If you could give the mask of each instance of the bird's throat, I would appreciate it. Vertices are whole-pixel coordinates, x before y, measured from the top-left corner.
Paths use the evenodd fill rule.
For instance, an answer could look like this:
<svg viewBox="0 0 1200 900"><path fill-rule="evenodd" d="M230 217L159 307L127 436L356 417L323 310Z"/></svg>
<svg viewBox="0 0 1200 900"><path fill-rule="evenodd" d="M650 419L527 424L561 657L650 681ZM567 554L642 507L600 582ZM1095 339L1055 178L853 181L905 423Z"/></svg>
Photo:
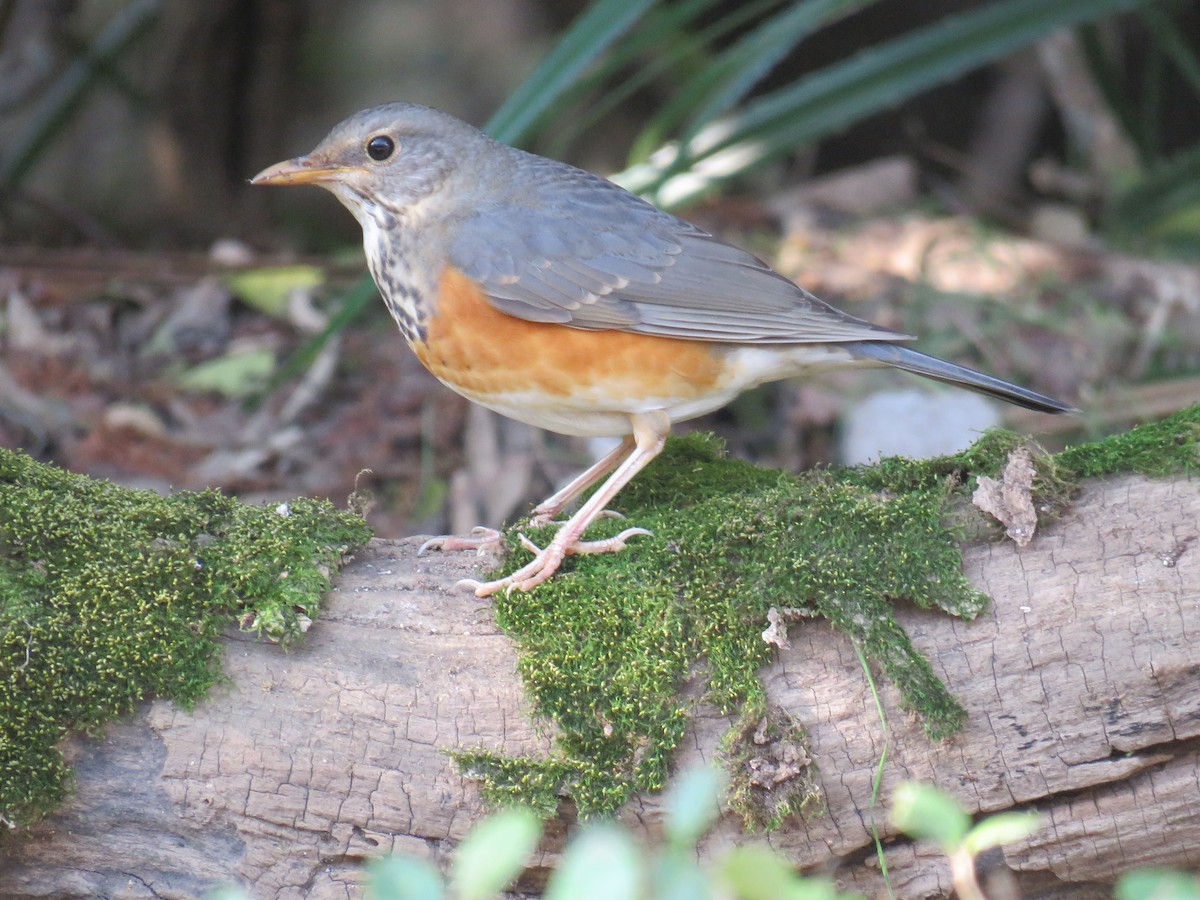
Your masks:
<svg viewBox="0 0 1200 900"><path fill-rule="evenodd" d="M389 311L409 345L422 343L425 339L430 308L430 299L436 286L436 276L424 270L411 237L411 232L402 222L396 221L385 227L363 221L364 248L373 279Z"/></svg>

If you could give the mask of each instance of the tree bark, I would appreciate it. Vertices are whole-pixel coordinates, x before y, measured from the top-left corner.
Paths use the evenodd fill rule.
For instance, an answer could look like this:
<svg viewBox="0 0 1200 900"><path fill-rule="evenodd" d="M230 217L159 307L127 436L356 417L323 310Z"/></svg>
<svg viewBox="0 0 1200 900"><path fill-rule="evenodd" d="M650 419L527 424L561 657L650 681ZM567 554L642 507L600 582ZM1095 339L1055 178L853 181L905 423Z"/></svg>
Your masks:
<svg viewBox="0 0 1200 900"><path fill-rule="evenodd" d="M969 578L993 598L993 606L973 623L906 608L900 620L970 715L962 734L934 745L900 709L894 686L879 682L889 727L880 805L871 806L872 778L886 742L875 704L850 642L817 621L791 627L791 645L762 673L771 699L808 729L826 808L767 836L741 834L733 815L724 816L702 850L713 854L732 841L765 841L801 866L833 874L844 888L875 896L883 889L870 832L873 823L885 841L890 882L898 898L946 896L950 891L949 867L933 849L896 837L885 816L891 792L903 779L927 779L951 791L973 813L1036 808L1045 826L1028 840L987 856L982 867L1013 876L1026 896L1102 897L1117 874L1139 865L1200 866L1200 481L1127 478L1089 484L1067 513L1022 550L1007 542L967 548L964 556ZM192 713L157 700L96 738L74 738L65 749L77 770L75 791L60 811L0 845L0 895L7 897L199 897L223 883L241 884L254 898L359 897L362 861L393 851L443 860L483 812L476 786L456 770L444 751L482 746L507 753L548 752L551 739L531 721L517 675L514 648L495 625L489 604L453 586L479 564L470 553L415 557L418 539L372 542L340 576L323 615L301 646L291 651L231 635L223 664L229 680ZM698 702L690 736L677 756L680 767L710 760L730 720ZM555 860L568 828L562 819L550 825L526 883L533 886ZM636 829L657 833L659 798L642 796L628 805L623 818Z"/></svg>

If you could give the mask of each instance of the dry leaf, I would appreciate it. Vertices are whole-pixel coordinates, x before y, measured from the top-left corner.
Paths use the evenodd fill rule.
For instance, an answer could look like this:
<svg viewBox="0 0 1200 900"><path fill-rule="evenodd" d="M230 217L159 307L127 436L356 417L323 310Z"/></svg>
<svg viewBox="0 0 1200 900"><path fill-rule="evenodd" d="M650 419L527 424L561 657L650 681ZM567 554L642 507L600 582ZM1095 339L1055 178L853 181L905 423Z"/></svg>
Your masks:
<svg viewBox="0 0 1200 900"><path fill-rule="evenodd" d="M986 476L978 476L978 486L972 498L973 504L983 511L992 515L1005 526L1007 535L1020 546L1026 546L1032 539L1036 530L1037 518L1032 499L1032 483L1035 471L1029 451L1023 447L1011 452L999 482Z"/></svg>

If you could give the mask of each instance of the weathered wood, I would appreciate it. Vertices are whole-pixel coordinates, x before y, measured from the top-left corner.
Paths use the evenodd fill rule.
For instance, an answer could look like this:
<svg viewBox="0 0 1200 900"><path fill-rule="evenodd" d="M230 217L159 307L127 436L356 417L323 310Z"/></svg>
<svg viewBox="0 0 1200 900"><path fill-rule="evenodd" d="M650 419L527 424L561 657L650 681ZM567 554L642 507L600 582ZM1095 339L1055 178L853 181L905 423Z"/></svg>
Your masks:
<svg viewBox="0 0 1200 900"><path fill-rule="evenodd" d="M441 860L482 813L477 789L457 772L443 750L481 745L511 753L547 750L550 740L531 723L516 674L513 648L495 627L489 605L452 586L477 563L468 553L417 558L413 541L374 542L341 576L321 620L293 652L231 636L224 661L229 681L193 713L156 701L96 739L74 739L67 749L77 768L77 789L64 809L0 847L0 895L7 897L198 897L221 883L239 882L256 898L357 897L361 860L394 850ZM1089 485L1062 520L1046 528L1023 550L1006 543L970 548L965 555L969 576L995 599L993 608L972 624L905 609L901 621L970 714L966 729L951 741L932 746L899 708L893 686L880 682L890 729L882 803L904 778L929 779L951 790L974 812L1033 807L1047 816L1045 829L988 860L1011 868L1029 895L1085 897L1132 865L1200 865L1200 482L1126 478ZM801 866L832 870L844 886L875 896L881 887L868 828L891 835L883 809L870 807L871 780L885 741L872 698L849 642L818 622L792 627L791 644L763 674L771 697L809 730L827 809L768 837ZM941 896L949 892L949 873L936 853L902 839L886 840L892 888L899 897ZM698 703L693 734L679 755L680 766L711 758L729 720ZM624 816L634 827L655 830L657 798L638 798ZM708 851L744 837L727 815L705 845ZM565 830L551 827L536 867L551 866Z"/></svg>

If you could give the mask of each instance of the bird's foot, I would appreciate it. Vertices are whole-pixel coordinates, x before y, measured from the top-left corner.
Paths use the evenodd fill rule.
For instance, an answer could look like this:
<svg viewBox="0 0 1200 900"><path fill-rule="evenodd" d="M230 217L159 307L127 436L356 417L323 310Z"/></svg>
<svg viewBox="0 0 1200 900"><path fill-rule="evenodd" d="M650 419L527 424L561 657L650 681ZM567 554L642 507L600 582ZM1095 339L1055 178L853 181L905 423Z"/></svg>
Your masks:
<svg viewBox="0 0 1200 900"><path fill-rule="evenodd" d="M559 520L554 517L562 510L558 508L543 510L535 508L529 522L530 527L536 528L554 525L561 526L567 524L567 520ZM624 515L614 510L606 509L597 514L597 518L620 519L626 519Z"/></svg>
<svg viewBox="0 0 1200 900"><path fill-rule="evenodd" d="M625 530L613 537L605 539L589 541L576 540L568 545L565 551L566 555L585 555L619 551L625 548L627 538L638 535L651 536L652 532L644 528L634 527ZM523 547L536 555L547 552L523 534L519 534L519 539Z"/></svg>
<svg viewBox="0 0 1200 900"><path fill-rule="evenodd" d="M521 544L536 555L529 563L504 578L489 582L467 579L460 581L458 585L470 587L478 597L489 596L503 590L510 593L514 590L528 591L552 577L567 555L584 555L619 551L625 548L627 539L637 535L651 535L650 531L643 528L630 528L611 538L592 541L583 541L576 538L561 539L565 531L561 532L544 548L539 548L524 535L520 535Z"/></svg>
<svg viewBox="0 0 1200 900"><path fill-rule="evenodd" d="M417 556L424 555L428 550L435 549L443 551L466 550L476 550L478 556L498 550L501 544L502 535L500 531L483 526L477 526L471 530L471 537L462 537L454 535L445 535L432 538L426 541L418 548Z"/></svg>

